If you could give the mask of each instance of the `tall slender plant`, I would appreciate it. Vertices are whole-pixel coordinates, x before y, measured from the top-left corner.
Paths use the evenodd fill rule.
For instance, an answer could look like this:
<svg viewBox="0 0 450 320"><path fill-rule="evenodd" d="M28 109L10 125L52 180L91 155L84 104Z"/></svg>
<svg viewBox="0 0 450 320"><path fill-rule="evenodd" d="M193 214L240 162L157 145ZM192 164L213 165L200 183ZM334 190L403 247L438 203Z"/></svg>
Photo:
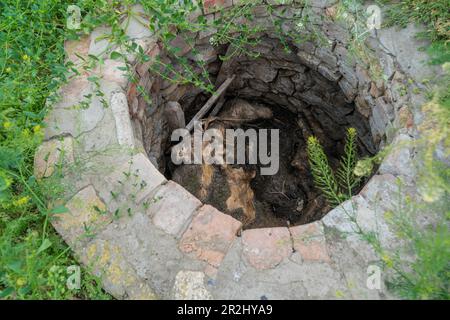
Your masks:
<svg viewBox="0 0 450 320"><path fill-rule="evenodd" d="M360 182L360 177L355 176L354 170L356 166L357 160L357 144L356 146L357 133L354 128L349 128L347 131L346 141L344 149L344 154L341 159L339 168L336 173L336 175L339 184L343 192L350 198L354 189Z"/></svg>
<svg viewBox="0 0 450 320"><path fill-rule="evenodd" d="M318 139L314 136L309 136L307 143L307 150L310 167L316 187L322 191L330 205L336 206L346 200L350 199L354 190L360 182L361 178L355 174L355 170L358 158L356 141L357 137L357 131L353 128L348 128L346 136L346 141L344 150L344 154L341 158L339 168L334 173L330 166L326 155L323 148Z"/></svg>
<svg viewBox="0 0 450 320"><path fill-rule="evenodd" d="M323 192L326 198L331 205L336 206L341 203L343 199L339 192L339 187L335 176L328 162L328 160L322 146L317 138L313 136L309 136L307 143L307 148L309 163L313 177L315 185Z"/></svg>

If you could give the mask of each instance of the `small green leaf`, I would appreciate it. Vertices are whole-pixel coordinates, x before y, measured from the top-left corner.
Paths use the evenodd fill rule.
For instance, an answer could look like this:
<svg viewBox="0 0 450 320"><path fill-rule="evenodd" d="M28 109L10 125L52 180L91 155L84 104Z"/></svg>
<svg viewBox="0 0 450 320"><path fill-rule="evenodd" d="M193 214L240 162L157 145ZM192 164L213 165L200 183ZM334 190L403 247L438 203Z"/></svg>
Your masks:
<svg viewBox="0 0 450 320"><path fill-rule="evenodd" d="M1 291L0 292L0 298L4 298L10 295L14 292L14 288L10 287L9 287Z"/></svg>
<svg viewBox="0 0 450 320"><path fill-rule="evenodd" d="M39 248L36 253L37 255L49 248L52 244L52 242L47 238L45 239L44 240Z"/></svg>
<svg viewBox="0 0 450 320"><path fill-rule="evenodd" d="M94 55L90 54L87 56L93 60L98 61L99 61L98 57Z"/></svg>
<svg viewBox="0 0 450 320"><path fill-rule="evenodd" d="M118 60L118 59L122 58L122 54L116 51L112 51L110 55L110 58L114 60Z"/></svg>
<svg viewBox="0 0 450 320"><path fill-rule="evenodd" d="M18 294L23 295L24 295L28 294L31 290L29 286L24 286L26 287L23 287L18 290Z"/></svg>
<svg viewBox="0 0 450 320"><path fill-rule="evenodd" d="M54 207L50 212L50 214L60 214L64 213L69 212L68 208L64 207L66 206L61 205L61 206Z"/></svg>
<svg viewBox="0 0 450 320"><path fill-rule="evenodd" d="M9 269L17 273L19 273L21 269L22 265L22 261L18 260L12 262L7 265L8 269Z"/></svg>

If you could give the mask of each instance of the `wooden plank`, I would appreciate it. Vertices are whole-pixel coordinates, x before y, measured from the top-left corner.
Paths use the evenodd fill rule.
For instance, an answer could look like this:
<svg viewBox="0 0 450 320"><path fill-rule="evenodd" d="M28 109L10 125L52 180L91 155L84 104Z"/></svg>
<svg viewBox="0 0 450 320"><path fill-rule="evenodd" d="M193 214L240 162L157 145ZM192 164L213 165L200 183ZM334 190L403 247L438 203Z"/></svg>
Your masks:
<svg viewBox="0 0 450 320"><path fill-rule="evenodd" d="M231 77L227 78L223 84L218 89L198 112L188 124L185 128L190 131L194 128L194 123L198 121L204 117L212 107L214 104L222 95L226 90L231 83L235 78L235 74Z"/></svg>

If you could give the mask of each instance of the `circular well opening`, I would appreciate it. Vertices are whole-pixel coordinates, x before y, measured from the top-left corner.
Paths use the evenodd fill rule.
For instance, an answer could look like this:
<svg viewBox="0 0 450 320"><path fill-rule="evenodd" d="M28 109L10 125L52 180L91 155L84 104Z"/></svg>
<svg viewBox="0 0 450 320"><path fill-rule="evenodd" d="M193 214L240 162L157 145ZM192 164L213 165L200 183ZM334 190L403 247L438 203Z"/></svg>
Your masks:
<svg viewBox="0 0 450 320"><path fill-rule="evenodd" d="M360 114L352 101L342 90L339 82L342 77L337 71L334 75L320 58L315 66L305 62L292 44L292 50L287 50L280 40L266 36L260 38L258 44L252 48L254 55L238 55L226 60L221 59L231 48L225 45L215 48L208 44L197 44L195 53L186 55L194 65L200 51L201 57L206 63L204 70L198 70L198 75L206 69L209 81L217 87L229 76L236 75L224 94L223 106L215 117L203 117L203 128L256 130L265 129L279 129L279 171L273 175L261 175L261 164L225 165L206 165L194 164L174 165L171 160L171 149L175 143L170 142L171 128L164 110L170 103L177 102L183 112L187 124L212 95L191 85L176 85L161 80L161 96L157 111L153 111L143 129L158 135L159 147L150 146L146 148L150 158L168 178L180 184L204 203L209 204L243 222L245 229L306 224L320 219L331 209L321 192L314 185L308 162L306 143L308 136L315 135L323 146L331 167L335 170L344 151L346 128L353 127L358 131L358 153L360 157L374 154L377 149L372 138L368 119Z"/></svg>

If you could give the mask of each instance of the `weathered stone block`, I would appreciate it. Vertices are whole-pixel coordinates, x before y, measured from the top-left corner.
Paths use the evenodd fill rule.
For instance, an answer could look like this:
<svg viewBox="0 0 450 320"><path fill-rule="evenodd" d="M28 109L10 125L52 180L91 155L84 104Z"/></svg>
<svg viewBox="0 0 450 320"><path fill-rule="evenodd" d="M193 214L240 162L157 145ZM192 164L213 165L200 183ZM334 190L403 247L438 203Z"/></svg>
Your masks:
<svg viewBox="0 0 450 320"><path fill-rule="evenodd" d="M318 72L327 79L331 81L336 82L341 78L341 75L337 69L332 69L326 65L322 64L320 64L317 69Z"/></svg>
<svg viewBox="0 0 450 320"><path fill-rule="evenodd" d="M183 56L187 54L188 52L192 50L193 45L189 44L186 40L184 36L180 35L177 35L176 38L171 41L170 44L172 48L176 49L176 55L179 56Z"/></svg>
<svg viewBox="0 0 450 320"><path fill-rule="evenodd" d="M173 101L168 101L165 106L164 109L164 115L168 125L171 132L177 129L184 128L185 128L186 124L184 112L179 102Z"/></svg>
<svg viewBox="0 0 450 320"><path fill-rule="evenodd" d="M61 88L58 93L61 99L53 105L52 109L44 120L47 125L45 132L45 138L49 139L57 135L70 134L75 138L84 132L94 129L104 116L105 112L104 107L99 97L93 96L91 99L85 98L93 92L91 82L88 81L86 75L74 78L66 85ZM86 103L88 106L81 106L81 103Z"/></svg>
<svg viewBox="0 0 450 320"><path fill-rule="evenodd" d="M231 7L233 5L233 1L231 0L204 0L203 3L203 10L205 14L207 14L215 12L225 8Z"/></svg>
<svg viewBox="0 0 450 320"><path fill-rule="evenodd" d="M401 175L408 177L414 176L415 170L413 162L413 150L414 144L413 139L409 136L405 134L399 134L394 140L392 144L391 143L392 148L390 152L383 161L380 166L379 171L382 174L388 173L394 175L394 176Z"/></svg>
<svg viewBox="0 0 450 320"><path fill-rule="evenodd" d="M200 5L198 0L191 0L194 10L192 10L189 14L189 21L194 22L196 22L198 18L199 17L203 15L202 5L201 4Z"/></svg>
<svg viewBox="0 0 450 320"><path fill-rule="evenodd" d="M211 36L215 34L217 31L217 29L211 27L205 30L201 30L198 35L198 39L200 40ZM214 14L209 14L204 16L206 20L207 25L209 26L213 24L214 20Z"/></svg>
<svg viewBox="0 0 450 320"><path fill-rule="evenodd" d="M142 15L146 13L141 5L133 5L131 9L133 13L130 18L125 20L122 25L125 30L125 34L131 39L150 38L153 34L149 27L149 23Z"/></svg>
<svg viewBox="0 0 450 320"><path fill-rule="evenodd" d="M369 118L372 113L371 109L368 103L365 98L367 98L360 95L357 95L355 99L355 103L357 111L362 115L367 118Z"/></svg>
<svg viewBox="0 0 450 320"><path fill-rule="evenodd" d="M295 89L294 84L291 80L287 77L278 76L276 80L271 86L275 93L281 93L285 94L289 96L292 95Z"/></svg>
<svg viewBox="0 0 450 320"><path fill-rule="evenodd" d="M307 41L297 41L292 44L300 50L298 51L302 51L312 55L315 53L316 48L314 43Z"/></svg>
<svg viewBox="0 0 450 320"><path fill-rule="evenodd" d="M384 50L396 57L397 62L403 70L411 75L416 81L420 81L425 78L430 77L437 71L436 68L431 67L425 63L429 58L426 53L412 48L420 48L429 45L428 41L421 39L417 39L416 34L423 31L423 27L419 27L412 23L410 23L407 27L398 29L397 27L385 28L378 30L378 36Z"/></svg>
<svg viewBox="0 0 450 320"><path fill-rule="evenodd" d="M81 242L93 236L111 222L111 216L107 211L105 205L97 195L93 186L88 186L79 192L66 203L67 212L52 215L52 223L56 230L61 234L63 238L70 246L75 247L79 246Z"/></svg>
<svg viewBox="0 0 450 320"><path fill-rule="evenodd" d="M346 101L350 103L351 102L355 99L357 92L357 91L356 87L351 84L346 78L343 78L338 82L340 87L346 98Z"/></svg>
<svg viewBox="0 0 450 320"><path fill-rule="evenodd" d="M94 239L92 243L100 247L103 243L110 245L111 264L120 264L124 261L131 267L131 271L122 272L123 278L117 276L112 279L117 285L128 286L134 286L134 281L124 281L126 273L132 273L138 284L147 284L153 290L156 295L166 298L170 297L172 292L175 277L181 270L202 271L205 267L206 263L189 257L180 252L177 241L174 237L166 233L153 225L149 216L140 212L135 212L130 215L126 215L119 219L113 222ZM108 262L105 266L109 267ZM112 256L115 254L119 256Z"/></svg>
<svg viewBox="0 0 450 320"><path fill-rule="evenodd" d="M266 0L267 3L271 5L289 5L293 3L295 1L293 0Z"/></svg>
<svg viewBox="0 0 450 320"><path fill-rule="evenodd" d="M301 62L311 68L315 70L317 69L317 67L320 63L320 59L319 59L312 54L302 51L298 51L297 54Z"/></svg>
<svg viewBox="0 0 450 320"><path fill-rule="evenodd" d="M268 84L258 79L254 79L249 81L249 86L253 89L262 92L266 92L270 90L270 88Z"/></svg>
<svg viewBox="0 0 450 320"><path fill-rule="evenodd" d="M371 232L375 233L383 248L392 248L399 244L400 239L396 239L391 231L385 216L386 208L389 207L393 208L392 205L397 201L393 200L401 194L396 195L396 191L392 189L396 187L395 181L392 185L392 180L390 181L386 181L379 186L386 189L384 190L379 190L375 193L378 193L377 197L381 198L378 203L374 198L373 201L367 201L364 197L360 196L355 197L356 217L356 221L361 231L367 234ZM369 245L369 249L366 248L360 255L369 257L374 254ZM364 239L359 234L359 241L364 243ZM390 204L386 206L380 204L385 201Z"/></svg>
<svg viewBox="0 0 450 320"><path fill-rule="evenodd" d="M327 104L321 97L317 95L317 93L313 90L307 90L309 91L301 92L297 92L296 91L295 96L300 98L307 103L316 106L326 106Z"/></svg>
<svg viewBox="0 0 450 320"><path fill-rule="evenodd" d="M212 47L208 45L209 46L196 47L196 50L195 55L192 51L188 56L188 58L194 61L199 62L203 62L206 64L208 64L217 60L218 58L218 52Z"/></svg>
<svg viewBox="0 0 450 320"><path fill-rule="evenodd" d="M336 58L331 50L325 47L318 47L315 51L315 56L321 60L321 62L325 64L331 68L337 68L337 58Z"/></svg>
<svg viewBox="0 0 450 320"><path fill-rule="evenodd" d="M377 123L380 121L376 121L376 118L374 117L370 117L369 119L369 123L371 134L376 144L380 143L380 146L382 142L382 138L383 138L385 133L384 131L386 127L381 123Z"/></svg>
<svg viewBox="0 0 450 320"><path fill-rule="evenodd" d="M346 45L349 41L350 39L350 32L338 23L333 21L324 20L323 24L322 29L329 39L338 41L342 44Z"/></svg>
<svg viewBox="0 0 450 320"><path fill-rule="evenodd" d="M214 298L212 296L205 287L204 280L205 274L202 272L184 271L180 271L176 276L174 285L173 290L173 298L176 300L210 300Z"/></svg>
<svg viewBox="0 0 450 320"><path fill-rule="evenodd" d="M392 104L387 102L385 97L380 97L375 100L375 106L374 111L377 110L380 114L380 115L384 122L388 122L394 120L394 109L392 105Z"/></svg>
<svg viewBox="0 0 450 320"><path fill-rule="evenodd" d="M68 61L70 61L75 64L77 64L82 63L82 59L78 58L80 56L86 59L87 58L90 44L90 35L86 35L81 37L77 40L66 40L64 43L64 47Z"/></svg>
<svg viewBox="0 0 450 320"><path fill-rule="evenodd" d="M276 228L254 229L246 230L242 233L243 253L246 259L254 268L262 270L263 269L270 269L275 267L292 254L292 245L289 230L286 228L279 227L281 228Z"/></svg>
<svg viewBox="0 0 450 320"><path fill-rule="evenodd" d="M134 148L134 137L129 111L128 105L127 98L124 92L119 91L112 93L110 105L112 110L116 126L116 132L119 145Z"/></svg>
<svg viewBox="0 0 450 320"><path fill-rule="evenodd" d="M60 140L58 139L54 139L47 141L40 145L36 152L34 162L34 174L37 179L44 178L51 176L54 172L57 165L67 165L73 163L74 161L73 147L74 141L72 137L65 137Z"/></svg>
<svg viewBox="0 0 450 320"><path fill-rule="evenodd" d="M252 64L248 67L247 72L255 77L255 78L260 80L266 83L272 82L276 77L278 73L278 71L274 68L266 61L261 61L260 63L256 63Z"/></svg>
<svg viewBox="0 0 450 320"><path fill-rule="evenodd" d="M146 212L152 219L154 224L168 233L174 235L178 235L189 224L194 213L202 204L199 200L188 192L182 187L174 182L170 181L168 183L162 186L157 191L152 197L152 199Z"/></svg>
<svg viewBox="0 0 450 320"><path fill-rule="evenodd" d="M302 12L301 8L288 7L284 6L278 6L280 7L275 7L272 12L272 16L273 15L277 17L286 21L289 21L289 19L293 19L301 17Z"/></svg>
<svg viewBox="0 0 450 320"><path fill-rule="evenodd" d="M356 75L356 72L354 67L345 62L341 62L339 66L339 70L341 73L344 79L348 82L350 86L356 89L358 86L358 79Z"/></svg>
<svg viewBox="0 0 450 320"><path fill-rule="evenodd" d="M355 70L355 74L358 81L358 87L360 91L367 91L369 87L372 80L369 73L369 70L360 66L361 65L356 65Z"/></svg>
<svg viewBox="0 0 450 320"><path fill-rule="evenodd" d="M387 204L390 199L398 189L397 183L397 179L394 175L390 174L383 174L379 175L377 174L372 177L367 183L361 191L360 194L363 197L368 201L372 202L376 204L377 202L381 205L384 200ZM382 195L385 191L392 196L382 199Z"/></svg>
<svg viewBox="0 0 450 320"><path fill-rule="evenodd" d="M78 136L76 140L80 150L80 153L95 151L104 151L110 148L117 147L118 142L117 140L115 119L111 108L104 109L105 113L102 119L93 129L83 133L79 136ZM105 132L111 133L106 135Z"/></svg>
<svg viewBox="0 0 450 320"><path fill-rule="evenodd" d="M269 16L269 12L268 11L267 6L263 5L253 6L252 11L253 15L258 18L267 17Z"/></svg>
<svg viewBox="0 0 450 320"><path fill-rule="evenodd" d="M312 7L325 8L329 7L333 5L337 2L339 2L336 0L313 0L309 2Z"/></svg>
<svg viewBox="0 0 450 320"><path fill-rule="evenodd" d="M336 44L334 48L333 53L335 55L338 60L340 64L345 63L348 65L354 65L355 63L354 59L348 51L346 47L341 44Z"/></svg>
<svg viewBox="0 0 450 320"><path fill-rule="evenodd" d="M89 51L88 51L90 55L98 56L99 57L107 52L108 47L110 43L107 39L103 38L103 36L112 34L111 33L111 29L110 27L100 26L102 27L98 27L92 31L91 36L91 40L89 48Z"/></svg>
<svg viewBox="0 0 450 320"><path fill-rule="evenodd" d="M369 92L373 98L378 98L383 95L383 91L382 88L378 87L376 83L375 82L371 82Z"/></svg>
<svg viewBox="0 0 450 320"><path fill-rule="evenodd" d="M290 231L292 236L294 249L299 252L301 256L304 261L316 261L329 262L330 258L327 251L326 242L322 224L319 222L315 222L310 224L298 226L290 228Z"/></svg>
<svg viewBox="0 0 450 320"><path fill-rule="evenodd" d="M236 236L237 231L241 228L241 223L230 216L222 213L213 207L206 204L200 209L187 230L183 235L180 241L179 246L182 251L200 260L206 261L213 266L218 267Z"/></svg>
<svg viewBox="0 0 450 320"><path fill-rule="evenodd" d="M397 116L394 123L397 128L404 128L409 129L413 128L414 124L414 117L410 110L409 111L409 107L405 105L398 110L397 115Z"/></svg>
<svg viewBox="0 0 450 320"><path fill-rule="evenodd" d="M375 135L384 136L386 132L386 129L391 120L394 117L392 105L385 102L384 97L379 97L381 98L376 99L375 104L372 108L372 116L370 119L370 124L372 132Z"/></svg>
<svg viewBox="0 0 450 320"><path fill-rule="evenodd" d="M140 153L133 156L126 162L116 167L112 168L113 172L99 181L93 181L98 187L99 193L111 212L127 210L137 205L154 190L160 185L166 181L163 175L158 171L144 154Z"/></svg>
<svg viewBox="0 0 450 320"><path fill-rule="evenodd" d="M128 78L127 72L119 69L126 67L125 62L118 60L106 59L103 66L100 70L104 80L112 82L116 84L125 90L128 84L129 79Z"/></svg>
<svg viewBox="0 0 450 320"><path fill-rule="evenodd" d="M345 236L345 234L351 234L357 231L357 226L351 221L355 216L355 211L353 205L353 199L350 199L341 204L328 213L325 217L323 217L321 221L324 225L326 227L330 228L334 228Z"/></svg>
<svg viewBox="0 0 450 320"><path fill-rule="evenodd" d="M100 239L96 239L80 252L79 256L82 263L92 270L93 274L101 278L103 288L117 299L142 300L156 300L158 297L149 285L141 278L137 275L133 267L128 260L126 254L120 246L107 240Z"/></svg>

